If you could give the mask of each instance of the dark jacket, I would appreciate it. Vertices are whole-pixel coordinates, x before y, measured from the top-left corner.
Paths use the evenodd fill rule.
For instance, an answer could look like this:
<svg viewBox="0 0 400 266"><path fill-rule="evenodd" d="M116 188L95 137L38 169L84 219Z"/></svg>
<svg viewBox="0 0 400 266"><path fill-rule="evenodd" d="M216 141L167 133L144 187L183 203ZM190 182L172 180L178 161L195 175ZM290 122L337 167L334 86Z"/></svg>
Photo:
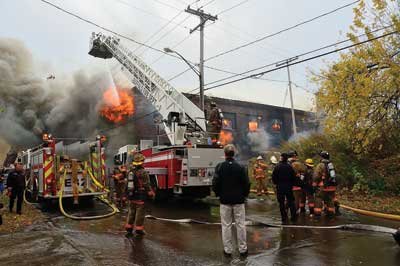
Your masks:
<svg viewBox="0 0 400 266"><path fill-rule="evenodd" d="M127 192L129 201L130 200L139 201L143 201L146 199L148 192L152 190L151 188L149 175L148 174L145 169L141 166L138 166L134 168L136 169L131 170L128 175L133 175L134 187L132 190L128 189ZM129 176L128 178L128 183L129 181Z"/></svg>
<svg viewBox="0 0 400 266"><path fill-rule="evenodd" d="M246 169L240 165L233 159L227 159L225 162L219 163L216 167L213 180L213 184L212 188L216 195L220 200L221 204L243 204L250 191L250 184Z"/></svg>
<svg viewBox="0 0 400 266"><path fill-rule="evenodd" d="M25 189L25 177L23 173L21 172L13 171L9 173L7 179L7 188L20 189Z"/></svg>
<svg viewBox="0 0 400 266"><path fill-rule="evenodd" d="M292 190L293 185L295 185L296 180L296 176L294 171L293 169L288 163L284 162L280 162L274 169L272 174L272 178L273 182L277 187L278 190Z"/></svg>

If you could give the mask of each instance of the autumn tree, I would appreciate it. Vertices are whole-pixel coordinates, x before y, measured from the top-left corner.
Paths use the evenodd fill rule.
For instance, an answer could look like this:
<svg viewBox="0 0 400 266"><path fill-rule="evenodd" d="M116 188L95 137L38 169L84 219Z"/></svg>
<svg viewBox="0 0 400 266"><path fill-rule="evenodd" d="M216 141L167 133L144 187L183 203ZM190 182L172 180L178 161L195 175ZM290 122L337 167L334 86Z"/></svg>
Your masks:
<svg viewBox="0 0 400 266"><path fill-rule="evenodd" d="M325 114L324 129L326 133L342 139L350 144L354 152L360 155L373 154L381 156L391 155L399 150L400 146L400 27L399 7L397 1L372 0L372 1L360 1L354 11L354 20L348 36L354 44L370 39L387 34L387 36L364 44L355 46L345 53L340 54L340 58L318 73L314 74L313 79L318 85L319 89L316 95L317 108Z"/></svg>

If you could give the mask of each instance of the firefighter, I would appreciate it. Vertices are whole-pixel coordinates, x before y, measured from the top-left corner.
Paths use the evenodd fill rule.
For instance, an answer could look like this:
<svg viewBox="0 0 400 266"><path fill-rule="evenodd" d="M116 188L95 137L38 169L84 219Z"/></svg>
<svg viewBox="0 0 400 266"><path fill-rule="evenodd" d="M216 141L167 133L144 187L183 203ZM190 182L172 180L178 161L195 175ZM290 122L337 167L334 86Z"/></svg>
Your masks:
<svg viewBox="0 0 400 266"><path fill-rule="evenodd" d="M129 171L128 176L127 193L129 201L129 208L127 220L125 228L127 232L126 237L133 237L133 230L135 230L136 235L145 235L144 228L145 210L144 201L147 195L152 197L155 195L151 187L150 183L150 179L148 174L144 169L143 165L145 158L141 153L135 153L132 163L134 167Z"/></svg>
<svg viewBox="0 0 400 266"><path fill-rule="evenodd" d="M276 187L276 193L279 204L280 211L283 224L287 222L287 210L286 206L285 201L287 201L287 206L289 207L291 216L291 221L294 222L296 221L297 215L294 202L293 190L292 189L296 178L295 173L292 167L288 163L288 157L287 153L282 153L281 156L280 161L273 171L272 178L273 182Z"/></svg>
<svg viewBox="0 0 400 266"><path fill-rule="evenodd" d="M334 202L336 189L336 175L335 170L333 165L330 161L330 156L328 152L322 151L320 154L321 160L319 164L315 167L313 181L313 186L315 191L315 206L314 211L315 215L321 215L323 207L323 204L325 204L327 213L330 217L335 214L335 206Z"/></svg>
<svg viewBox="0 0 400 266"><path fill-rule="evenodd" d="M265 186L266 172L267 166L263 161L262 155L257 157L257 161L255 164L253 168L253 178L255 178L257 185L257 195L260 196L265 193Z"/></svg>
<svg viewBox="0 0 400 266"><path fill-rule="evenodd" d="M215 102L211 102L210 104L211 110L209 118L210 132L211 134L212 144L216 144L217 143L219 139L219 135L221 131L222 127L222 119L220 110L218 109L216 104Z"/></svg>
<svg viewBox="0 0 400 266"><path fill-rule="evenodd" d="M302 200L304 203L307 199L310 216L314 214L314 209L315 205L314 200L314 196L312 184L313 178L314 165L313 160L309 158L310 159L306 159L305 164L306 168L305 177L305 185L303 189Z"/></svg>
<svg viewBox="0 0 400 266"><path fill-rule="evenodd" d="M115 166L113 176L115 191L115 200L116 204L120 207L124 206L127 200L126 195L127 175L127 171L126 167L122 165L117 165L119 166Z"/></svg>
<svg viewBox="0 0 400 266"><path fill-rule="evenodd" d="M305 213L305 201L303 201L303 188L305 185L305 177L306 169L305 165L298 160L298 155L296 151L289 151L288 154L289 160L288 160L294 171L296 176L296 181L293 187L293 193L295 200L295 205L296 211L300 212Z"/></svg>
<svg viewBox="0 0 400 266"><path fill-rule="evenodd" d="M9 208L10 214L12 211L14 206L14 202L16 198L17 200L17 214L21 215L22 213L22 209L23 195L25 188L25 177L23 171L23 165L20 163L16 163L14 171L13 171L8 174L7 181L7 189L9 197L10 197Z"/></svg>

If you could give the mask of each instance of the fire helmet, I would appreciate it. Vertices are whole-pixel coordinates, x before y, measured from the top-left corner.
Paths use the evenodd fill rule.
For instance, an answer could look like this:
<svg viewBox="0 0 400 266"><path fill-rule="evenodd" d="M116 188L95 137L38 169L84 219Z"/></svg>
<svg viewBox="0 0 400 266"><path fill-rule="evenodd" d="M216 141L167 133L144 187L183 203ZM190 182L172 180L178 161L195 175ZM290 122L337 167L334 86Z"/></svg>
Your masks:
<svg viewBox="0 0 400 266"><path fill-rule="evenodd" d="M257 159L258 160L263 160L263 157L262 156L258 156Z"/></svg>
<svg viewBox="0 0 400 266"><path fill-rule="evenodd" d="M308 159L307 158L305 162L306 166L310 167L314 167L313 159L309 158Z"/></svg>
<svg viewBox="0 0 400 266"><path fill-rule="evenodd" d="M298 155L297 151L293 150L288 152L287 153L288 157L291 158L299 156Z"/></svg>
<svg viewBox="0 0 400 266"><path fill-rule="evenodd" d="M270 158L270 162L273 164L277 164L278 162L277 158L275 156L271 156Z"/></svg>
<svg viewBox="0 0 400 266"><path fill-rule="evenodd" d="M321 151L319 155L324 159L329 160L330 158L330 154L326 151Z"/></svg>
<svg viewBox="0 0 400 266"><path fill-rule="evenodd" d="M133 160L132 164L136 166L138 165L142 165L144 163L145 157L144 158L143 154L139 153L136 153L133 158Z"/></svg>

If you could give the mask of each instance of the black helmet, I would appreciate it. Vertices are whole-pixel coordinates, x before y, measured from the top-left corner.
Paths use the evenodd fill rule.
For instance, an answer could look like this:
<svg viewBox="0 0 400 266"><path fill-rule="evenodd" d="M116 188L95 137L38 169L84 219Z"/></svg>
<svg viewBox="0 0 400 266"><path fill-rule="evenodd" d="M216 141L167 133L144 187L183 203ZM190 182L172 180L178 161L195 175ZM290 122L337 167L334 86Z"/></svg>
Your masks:
<svg viewBox="0 0 400 266"><path fill-rule="evenodd" d="M288 157L288 153L283 152L283 153L280 154L280 156L281 156L283 161L287 161Z"/></svg>
<svg viewBox="0 0 400 266"><path fill-rule="evenodd" d="M321 151L319 155L324 159L329 160L330 158L330 156L328 152L326 151Z"/></svg>
<svg viewBox="0 0 400 266"><path fill-rule="evenodd" d="M298 156L298 155L297 151L293 150L294 151L288 151L287 154L289 158L294 158L292 157Z"/></svg>

